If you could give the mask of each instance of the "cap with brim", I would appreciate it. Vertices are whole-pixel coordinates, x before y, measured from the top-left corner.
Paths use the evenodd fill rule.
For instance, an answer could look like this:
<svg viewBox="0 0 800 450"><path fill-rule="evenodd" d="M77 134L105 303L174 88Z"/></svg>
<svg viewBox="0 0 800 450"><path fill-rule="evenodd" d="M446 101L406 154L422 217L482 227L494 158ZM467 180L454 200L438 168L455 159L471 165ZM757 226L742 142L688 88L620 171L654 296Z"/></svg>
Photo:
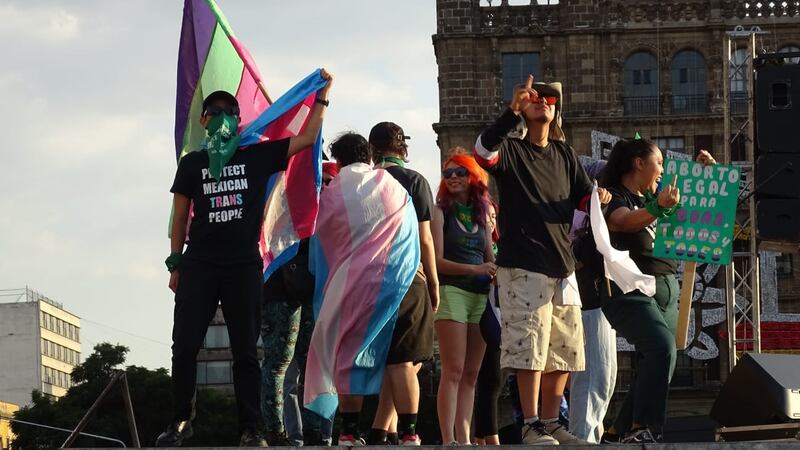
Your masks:
<svg viewBox="0 0 800 450"><path fill-rule="evenodd" d="M392 122L380 122L371 129L368 140L372 146L380 150L399 150L405 145L405 141L411 138L410 136L406 136L402 128L398 125Z"/></svg>

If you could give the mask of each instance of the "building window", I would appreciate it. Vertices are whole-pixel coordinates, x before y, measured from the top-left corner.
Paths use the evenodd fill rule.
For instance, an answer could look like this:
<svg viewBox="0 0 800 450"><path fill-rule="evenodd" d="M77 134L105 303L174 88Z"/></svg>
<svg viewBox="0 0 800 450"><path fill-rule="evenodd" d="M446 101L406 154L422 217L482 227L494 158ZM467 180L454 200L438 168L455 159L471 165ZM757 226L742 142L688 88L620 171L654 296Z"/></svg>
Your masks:
<svg viewBox="0 0 800 450"><path fill-rule="evenodd" d="M733 113L745 113L747 110L747 84L748 80L747 67L748 51L744 48L736 49L731 57L730 66L730 111Z"/></svg>
<svg viewBox="0 0 800 450"><path fill-rule="evenodd" d="M671 136L673 137L657 137L655 140L658 147L664 152L670 151L680 153L685 153L686 151L685 141L684 137Z"/></svg>
<svg viewBox="0 0 800 450"><path fill-rule="evenodd" d="M207 384L206 369L207 362L198 362L197 365L197 370L196 383L200 385L204 385Z"/></svg>
<svg viewBox="0 0 800 450"><path fill-rule="evenodd" d="M792 45L782 47L778 51L779 53L794 52L800 52L800 47ZM800 64L800 57L793 57L789 58L784 58L784 64Z"/></svg>
<svg viewBox="0 0 800 450"><path fill-rule="evenodd" d="M204 343L204 347L209 349L222 348L230 348L230 343L226 325L213 325L208 327Z"/></svg>
<svg viewBox="0 0 800 450"><path fill-rule="evenodd" d="M708 112L708 103L706 87L705 62L703 57L699 52L692 50L684 50L675 55L671 64L672 92L672 113L677 114L691 114Z"/></svg>
<svg viewBox="0 0 800 450"><path fill-rule="evenodd" d="M635 52L625 60L623 79L624 85L624 115L629 116L646 116L659 114L659 104L658 63L654 55L647 52Z"/></svg>
<svg viewBox="0 0 800 450"><path fill-rule="evenodd" d="M206 364L206 384L228 384L232 383L231 361L208 361Z"/></svg>
<svg viewBox="0 0 800 450"><path fill-rule="evenodd" d="M502 54L502 69L503 101L510 101L513 95L514 88L518 85L523 83L527 80L527 76L532 74L536 80L540 78L540 57L539 53L530 52L532 53L506 53Z"/></svg>

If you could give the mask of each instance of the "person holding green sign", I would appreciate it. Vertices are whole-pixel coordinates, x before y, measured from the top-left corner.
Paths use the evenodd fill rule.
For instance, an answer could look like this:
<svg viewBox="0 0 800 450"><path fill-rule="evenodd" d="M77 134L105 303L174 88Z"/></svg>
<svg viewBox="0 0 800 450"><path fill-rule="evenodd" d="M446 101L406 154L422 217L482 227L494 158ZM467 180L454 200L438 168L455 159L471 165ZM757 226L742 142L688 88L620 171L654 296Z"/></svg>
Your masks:
<svg viewBox="0 0 800 450"><path fill-rule="evenodd" d="M626 250L642 272L655 277L656 293L651 297L637 290L624 294L612 281L610 290L611 298L604 297L602 309L614 329L636 348L637 374L614 423L603 437L603 442L646 443L656 442L652 431L660 432L665 420L669 383L675 367L676 357L675 331L677 326L679 286L676 276L676 260L654 257L653 252L657 219L675 214L680 205L680 191L676 186L677 176L657 192L658 183L664 171L662 151L652 142L644 139L618 141L610 155L600 183L613 196L605 213L612 245L619 250ZM700 150L697 161L704 164L715 164L714 158L705 150Z"/></svg>

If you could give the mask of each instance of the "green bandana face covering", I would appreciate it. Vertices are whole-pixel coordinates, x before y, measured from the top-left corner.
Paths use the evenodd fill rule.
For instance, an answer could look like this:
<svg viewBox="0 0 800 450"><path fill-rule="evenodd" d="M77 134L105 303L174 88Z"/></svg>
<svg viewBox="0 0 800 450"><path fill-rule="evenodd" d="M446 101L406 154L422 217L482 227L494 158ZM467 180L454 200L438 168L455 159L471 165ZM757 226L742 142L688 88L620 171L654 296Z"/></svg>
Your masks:
<svg viewBox="0 0 800 450"><path fill-rule="evenodd" d="M209 170L211 177L218 181L220 180L223 168L229 161L236 151L239 145L240 138L237 132L238 122L236 117L223 113L211 118L207 126L208 137L206 142L209 159Z"/></svg>

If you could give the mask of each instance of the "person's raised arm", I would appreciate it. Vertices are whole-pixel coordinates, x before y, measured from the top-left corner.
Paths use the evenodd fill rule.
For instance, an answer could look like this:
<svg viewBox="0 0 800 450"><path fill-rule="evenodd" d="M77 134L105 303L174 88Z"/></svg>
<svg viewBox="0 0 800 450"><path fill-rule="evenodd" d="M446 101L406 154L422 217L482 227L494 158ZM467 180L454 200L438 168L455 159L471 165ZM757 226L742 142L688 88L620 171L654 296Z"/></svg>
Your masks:
<svg viewBox="0 0 800 450"><path fill-rule="evenodd" d="M323 79L328 83L318 92L313 109L311 111L309 120L307 126L301 134L290 139L287 157L290 157L304 149L311 147L315 142L320 131L324 116L329 100L328 95L334 79L333 75L328 72L323 68L320 73Z"/></svg>
<svg viewBox="0 0 800 450"><path fill-rule="evenodd" d="M186 196L179 193L173 193L174 197L173 206L174 210L170 238L170 259L175 255L182 255L184 244L186 239L187 223L189 215L190 203L190 199ZM174 293L176 291L179 277L179 265L171 271L169 286Z"/></svg>
<svg viewBox="0 0 800 450"><path fill-rule="evenodd" d="M654 206L632 210L626 207L620 207L613 210L608 218L608 230L616 232L625 232L632 233L637 232L643 229L653 222L658 216L654 215L654 210L659 209L667 209L675 207L680 201L680 191L676 186L677 176L675 176L671 184L667 185L665 189L660 192L656 198Z"/></svg>
<svg viewBox="0 0 800 450"><path fill-rule="evenodd" d="M501 146L507 134L516 128L520 122L521 114L522 110L530 103L532 96L538 95L532 87L533 80L533 76L530 74L525 85L520 85L515 88L514 94L511 102L508 108L486 129L480 134L475 143L474 154L476 161L485 169L490 169L499 163Z"/></svg>

